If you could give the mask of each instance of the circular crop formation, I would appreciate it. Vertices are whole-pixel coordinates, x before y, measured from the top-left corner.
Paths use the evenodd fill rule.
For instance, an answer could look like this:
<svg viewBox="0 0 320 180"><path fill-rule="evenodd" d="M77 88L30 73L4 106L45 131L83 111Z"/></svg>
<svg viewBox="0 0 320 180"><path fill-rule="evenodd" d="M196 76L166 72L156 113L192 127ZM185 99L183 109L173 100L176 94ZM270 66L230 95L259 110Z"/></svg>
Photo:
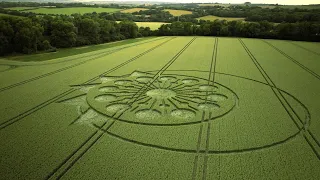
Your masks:
<svg viewBox="0 0 320 180"><path fill-rule="evenodd" d="M212 126L217 127L218 124L230 123L231 127L234 126L230 120L237 116L238 119L240 106L236 112L227 118L221 118L232 112L238 104L239 98L231 89L217 82L212 82L205 79L183 75L163 75L161 76L149 73L139 72L135 72L125 76L101 77L102 84L91 86L87 91L86 102L96 113L115 120L119 123L118 129L130 127L140 131L132 134L123 134L112 129L105 132L110 135L123 140L150 147L174 151L196 153L197 151L191 147L186 147L182 144L172 145L163 144L158 138L159 127L163 127L164 138L176 131L182 131L174 135L181 138L190 130L197 127L187 126L205 122L211 122ZM295 130L290 130L283 133L281 137L274 139L265 138L263 141L256 143L255 136L246 137L242 135L236 138L247 138L248 142L245 146L236 149L225 147L209 149L207 153L237 153L263 149L275 146L286 142L292 138L297 136L303 128ZM300 109L301 117L305 117L303 121L305 128L308 127L310 115L308 109L297 99L285 91L277 89L295 103L296 107ZM136 136L136 133L148 133L148 140L140 138L141 134ZM258 136L268 135L269 132L263 130ZM229 128L221 125L221 134L225 130ZM247 81L251 79L236 77L240 80ZM89 123L94 123L90 118L86 118ZM246 126L246 121L242 121L242 126ZM261 122L265 124L266 120L262 118ZM260 85L269 86L261 82ZM242 103L248 102L244 98ZM251 81L255 83L260 83L257 81ZM253 128L250 125L246 128ZM257 123L261 119L256 119ZM97 128L100 126L92 126ZM197 135L186 134L193 136ZM223 119L228 121L222 121Z"/></svg>
<svg viewBox="0 0 320 180"><path fill-rule="evenodd" d="M188 77L180 75L170 75L156 76L152 74L142 73L133 73L132 75L115 78L111 78L105 77L105 82L93 88L88 92L87 101L90 106L96 111L109 117L117 119L124 122L151 125L183 125L199 123L202 121L209 121L225 115L231 111L235 106L237 99L236 94L228 88L218 83L207 82L209 80L193 77ZM209 114L206 116L202 116L203 113Z"/></svg>

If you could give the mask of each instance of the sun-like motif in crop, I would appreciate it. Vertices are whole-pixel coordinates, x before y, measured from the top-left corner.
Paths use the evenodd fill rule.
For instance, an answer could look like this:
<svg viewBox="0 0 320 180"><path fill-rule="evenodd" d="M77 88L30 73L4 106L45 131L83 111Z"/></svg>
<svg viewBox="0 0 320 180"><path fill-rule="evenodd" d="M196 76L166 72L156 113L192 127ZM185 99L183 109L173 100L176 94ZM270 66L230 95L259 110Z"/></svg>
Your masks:
<svg viewBox="0 0 320 180"><path fill-rule="evenodd" d="M101 83L90 85L86 85L80 86L82 91L86 92L86 95L66 100L63 102L78 105L79 113L83 114L82 118L77 120L81 122L93 122L92 119L97 119L96 116L100 116L100 121L103 117L116 119L122 122L149 125L160 125L164 126L193 124L211 120L224 116L232 110L235 106L237 99L236 95L229 89L221 84L209 82L204 79L181 75L158 75L142 72L133 72L132 74L124 76L115 76L101 77Z"/></svg>
<svg viewBox="0 0 320 180"><path fill-rule="evenodd" d="M266 137L270 137L270 132L262 128L278 128L274 123L268 124L269 113L262 114L262 118L254 115L254 111L247 111L246 103L249 101L242 95L246 93L240 94L241 99L229 88L216 81L214 83L206 79L180 74L167 74L140 72L136 71L128 75L120 76L108 76L100 77L95 83L78 85L72 86L79 89L72 94L59 102L76 106L79 116L70 124L83 124L94 128L99 132L107 134L117 139L138 145L178 152L201 153L239 153L268 148L284 143L298 135L303 128L300 128L296 130L288 131L276 139L270 138L264 138L259 142L255 141L257 136ZM304 121L304 127L307 128L310 120L310 115L305 105L288 93L282 90L278 89L299 108L300 117L305 117ZM211 134L221 137L221 145L219 141L215 140L217 146L208 146L207 151L196 149L194 148L202 145L198 138L205 137L204 131L208 140ZM242 140L249 142L244 146L235 148L222 145ZM196 143L192 145L177 142L183 141L189 142L188 138L194 138ZM240 78L240 80L256 83L258 81L252 81L245 78ZM256 118L257 126L252 126L255 116ZM226 133L238 138L230 139ZM229 132L230 128L235 128L235 132ZM243 127L250 129L242 132ZM279 116L284 121L285 116ZM268 86L262 82L258 84ZM260 128L259 131L251 127ZM242 130L237 129L238 124ZM172 142L167 139L172 137ZM161 135L163 138L159 138L159 132ZM253 134L248 136L249 131ZM240 107L238 101L242 102ZM259 105L255 109L259 109Z"/></svg>

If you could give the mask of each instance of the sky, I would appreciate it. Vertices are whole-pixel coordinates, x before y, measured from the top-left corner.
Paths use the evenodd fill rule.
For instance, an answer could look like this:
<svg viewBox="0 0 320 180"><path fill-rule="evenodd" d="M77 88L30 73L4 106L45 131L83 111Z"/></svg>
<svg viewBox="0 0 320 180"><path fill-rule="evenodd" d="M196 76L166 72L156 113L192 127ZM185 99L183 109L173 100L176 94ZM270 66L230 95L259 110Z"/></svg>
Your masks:
<svg viewBox="0 0 320 180"><path fill-rule="evenodd" d="M77 0L80 1L122 1L153 1L160 2L158 1L169 2L175 2L194 3L216 3L214 2L223 3L229 3L236 4L243 3L248 1L252 3L274 4L279 3L277 4L295 5L299 5L316 4L320 4L320 0L250 0L252 1L248 0L179 0L181 1L175 0Z"/></svg>

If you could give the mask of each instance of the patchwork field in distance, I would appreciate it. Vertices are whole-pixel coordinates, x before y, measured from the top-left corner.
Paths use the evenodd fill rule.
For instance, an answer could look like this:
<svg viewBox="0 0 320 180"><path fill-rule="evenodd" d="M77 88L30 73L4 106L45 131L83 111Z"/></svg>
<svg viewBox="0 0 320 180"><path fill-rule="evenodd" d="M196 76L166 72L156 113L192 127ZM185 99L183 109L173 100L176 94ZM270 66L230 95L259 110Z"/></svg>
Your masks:
<svg viewBox="0 0 320 180"><path fill-rule="evenodd" d="M0 16L6 16L11 17L9 16L14 17L21 17L19 16L15 16L13 15L0 13ZM22 16L22 18L23 18L23 17Z"/></svg>
<svg viewBox="0 0 320 180"><path fill-rule="evenodd" d="M178 16L192 14L192 11L180 10L165 9L164 11L167 11L174 16Z"/></svg>
<svg viewBox="0 0 320 180"><path fill-rule="evenodd" d="M204 20L209 21L207 20L211 21L220 20L235 21L243 21L246 19L244 18L235 18L225 17L221 17L209 15L210 16L206 16L202 17L196 19L200 20Z"/></svg>
<svg viewBox="0 0 320 180"><path fill-rule="evenodd" d="M106 45L86 52L82 49L73 50L77 53L44 56L48 61L35 62L41 57L35 56L34 62L21 62L8 59L0 59L0 97L2 101L0 105L0 158L1 178L8 179L177 179L262 179L320 179L320 125L319 96L320 84L319 43L236 38L206 37L158 37L125 41L111 45Z"/></svg>
<svg viewBox="0 0 320 180"><path fill-rule="evenodd" d="M24 10L38 8L36 7L12 7L8 8L4 8L7 9L12 10L23 11Z"/></svg>
<svg viewBox="0 0 320 180"><path fill-rule="evenodd" d="M161 25L165 24L169 24L171 23L159 22L134 22L136 23L138 27L150 27L151 30L158 30L156 29L160 28Z"/></svg>
<svg viewBox="0 0 320 180"><path fill-rule="evenodd" d="M132 9L127 9L120 11L123 13L132 13L142 11L147 10L149 9L143 8L130 8Z"/></svg>
<svg viewBox="0 0 320 180"><path fill-rule="evenodd" d="M305 9L320 9L320 5L317 4L313 5L279 5L265 4L253 4L250 6L257 7L273 9L278 7L281 8L285 8L292 9L296 8ZM246 6L243 4L197 4L200 6L221 6L225 8L228 8L230 6Z"/></svg>
<svg viewBox="0 0 320 180"><path fill-rule="evenodd" d="M138 27L148 27L152 30L156 30L161 27L161 25L165 24L169 24L171 23L159 22L135 22ZM117 21L115 22L119 23L122 21Z"/></svg>
<svg viewBox="0 0 320 180"><path fill-rule="evenodd" d="M232 5L233 4L197 4L200 6L217 6L228 7Z"/></svg>
<svg viewBox="0 0 320 180"><path fill-rule="evenodd" d="M18 10L22 10L25 12L30 12L44 14L61 14L70 15L76 13L82 14L95 12L97 13L108 12L108 13L120 11L122 9L110 8L102 8L98 7L98 8L85 7L81 7L63 8L47 8L43 7L32 9L23 9L19 7L14 7L16 8L10 8L8 9Z"/></svg>

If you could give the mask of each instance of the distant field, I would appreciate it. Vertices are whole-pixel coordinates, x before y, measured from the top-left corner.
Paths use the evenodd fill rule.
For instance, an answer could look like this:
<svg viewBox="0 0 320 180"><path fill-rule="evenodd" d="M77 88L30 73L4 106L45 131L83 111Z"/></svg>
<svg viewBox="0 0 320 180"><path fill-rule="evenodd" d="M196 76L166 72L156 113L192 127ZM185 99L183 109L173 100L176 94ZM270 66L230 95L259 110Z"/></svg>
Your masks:
<svg viewBox="0 0 320 180"><path fill-rule="evenodd" d="M277 6L275 5L271 5L265 4L267 5L251 5L254 6L258 6L262 8L266 8L273 9L279 7L279 8L292 9L296 8L303 9L320 9L320 5L281 5Z"/></svg>
<svg viewBox="0 0 320 180"><path fill-rule="evenodd" d="M284 8L295 9L293 8L308 9L320 9L320 5L289 5L287 6L279 6L279 7Z"/></svg>
<svg viewBox="0 0 320 180"><path fill-rule="evenodd" d="M165 24L169 24L171 23L157 22L134 22L136 23L138 27L150 27L151 30L158 30L156 29L160 28L161 25Z"/></svg>
<svg viewBox="0 0 320 180"><path fill-rule="evenodd" d="M6 8L4 9L14 10L21 11L22 10L33 9L37 7L12 7L10 8Z"/></svg>
<svg viewBox="0 0 320 180"><path fill-rule="evenodd" d="M136 23L138 27L150 27L151 30L156 30L163 24L169 24L171 23L159 22L134 22ZM117 21L115 22L119 23L122 21Z"/></svg>
<svg viewBox="0 0 320 180"><path fill-rule="evenodd" d="M15 17L23 17L21 16L15 16L13 15L0 13L0 18L2 16Z"/></svg>
<svg viewBox="0 0 320 180"><path fill-rule="evenodd" d="M200 6L219 6L228 7L233 4L197 4Z"/></svg>
<svg viewBox="0 0 320 180"><path fill-rule="evenodd" d="M77 54L38 63L14 62L0 60L0 154L1 180L36 179L54 180L58 179L131 180L229 180L237 179L254 180L275 179L320 180L320 110L320 78L319 43L240 38L210 37L157 37L143 41L81 54Z"/></svg>
<svg viewBox="0 0 320 180"><path fill-rule="evenodd" d="M149 9L143 8L132 8L130 9L123 10L120 12L125 13L131 13L138 12L142 10L142 11L147 10Z"/></svg>
<svg viewBox="0 0 320 180"><path fill-rule="evenodd" d="M94 51L102 50L103 49L115 47L138 42L145 40L151 39L154 37L147 37L149 38L137 39L131 39L115 42L111 42L102 44L86 46L70 48L64 48L60 49L56 52L27 55L15 56L9 56L2 58L5 60L20 61L27 62L36 61L34 62L44 61L75 55L77 55Z"/></svg>
<svg viewBox="0 0 320 180"><path fill-rule="evenodd" d="M204 20L208 21L207 20L211 21L220 20L235 21L243 21L246 19L244 18L238 18L222 17L214 16L208 15L210 16L206 16L202 17L196 19L200 20Z"/></svg>
<svg viewBox="0 0 320 180"><path fill-rule="evenodd" d="M24 11L29 12L45 14L61 14L70 15L76 13L82 14L96 12L96 13L109 12L107 13L119 11L122 9L108 8L99 8L81 7L77 7L75 8L42 8L27 10Z"/></svg>
<svg viewBox="0 0 320 180"><path fill-rule="evenodd" d="M0 16L12 16L12 15L0 13Z"/></svg>
<svg viewBox="0 0 320 180"><path fill-rule="evenodd" d="M250 6L258 6L262 8L268 8L272 9L277 7L284 8L292 9L296 8L307 9L320 9L320 5L280 5L278 6L270 4L253 4ZM234 6L244 6L244 4L197 4L200 6L221 6L225 7Z"/></svg>
<svg viewBox="0 0 320 180"><path fill-rule="evenodd" d="M143 15L146 17L151 17L151 15ZM143 16L141 15L134 15L138 17Z"/></svg>
<svg viewBox="0 0 320 180"><path fill-rule="evenodd" d="M191 11L179 10L166 9L163 11L167 11L174 16L179 16L183 15L192 14L192 12Z"/></svg>

